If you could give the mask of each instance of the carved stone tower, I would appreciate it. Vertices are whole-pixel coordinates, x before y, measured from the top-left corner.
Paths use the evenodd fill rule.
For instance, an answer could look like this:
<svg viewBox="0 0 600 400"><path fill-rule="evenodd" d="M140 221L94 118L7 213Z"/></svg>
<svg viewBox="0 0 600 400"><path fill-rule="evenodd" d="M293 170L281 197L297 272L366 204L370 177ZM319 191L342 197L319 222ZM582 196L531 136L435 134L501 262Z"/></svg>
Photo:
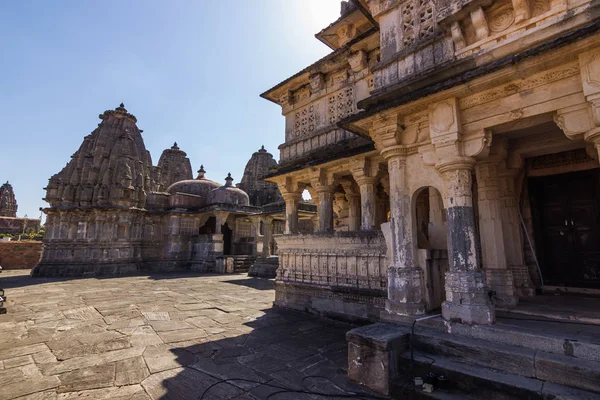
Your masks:
<svg viewBox="0 0 600 400"><path fill-rule="evenodd" d="M0 187L0 216L5 217L16 217L17 208L18 207L12 186L8 181Z"/></svg>
<svg viewBox="0 0 600 400"><path fill-rule="evenodd" d="M277 164L272 155L263 146L258 151L254 153L246 165L242 179L238 187L244 191L249 195L251 205L256 206L262 206L266 204L283 200L276 183L268 182L262 179L269 171L273 167Z"/></svg>
<svg viewBox="0 0 600 400"><path fill-rule="evenodd" d="M191 164L186 152L182 151L175 142L174 145L169 149L164 150L158 162L158 171L159 175L157 182L159 186L156 191L165 191L171 185L176 182L193 179Z"/></svg>
<svg viewBox="0 0 600 400"><path fill-rule="evenodd" d="M136 271L141 260L140 247L144 208L147 194L150 190L151 158L143 143L141 132L136 125L137 119L121 105L115 109L106 111L99 116L101 122L92 133L84 137L83 143L60 172L50 178L45 199L51 205L47 210L47 222L43 256L32 274L44 276L92 274L96 275L128 273Z"/></svg>

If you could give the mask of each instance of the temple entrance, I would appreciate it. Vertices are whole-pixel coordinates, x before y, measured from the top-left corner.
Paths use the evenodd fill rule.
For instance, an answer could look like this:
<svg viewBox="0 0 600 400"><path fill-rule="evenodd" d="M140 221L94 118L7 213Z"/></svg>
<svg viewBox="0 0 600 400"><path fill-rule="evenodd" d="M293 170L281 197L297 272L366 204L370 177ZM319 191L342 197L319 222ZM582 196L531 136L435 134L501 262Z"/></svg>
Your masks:
<svg viewBox="0 0 600 400"><path fill-rule="evenodd" d="M224 241L223 254L226 255L231 255L232 253L232 228L231 230L226 222L224 225L222 225L221 231L223 235L223 243Z"/></svg>
<svg viewBox="0 0 600 400"><path fill-rule="evenodd" d="M600 288L600 168L591 170L540 177L530 177L528 182L534 227L536 247L544 283L548 285L590 288Z"/></svg>

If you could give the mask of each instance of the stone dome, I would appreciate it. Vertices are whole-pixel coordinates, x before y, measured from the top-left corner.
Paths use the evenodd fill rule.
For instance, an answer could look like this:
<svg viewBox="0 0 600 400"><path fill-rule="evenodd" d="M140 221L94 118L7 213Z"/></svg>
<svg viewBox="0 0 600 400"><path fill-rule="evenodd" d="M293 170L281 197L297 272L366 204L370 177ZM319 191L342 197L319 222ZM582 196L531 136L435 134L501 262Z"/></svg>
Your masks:
<svg viewBox="0 0 600 400"><path fill-rule="evenodd" d="M226 179L226 184L222 186L211 191L208 200L208 204L217 204L215 203L248 206L249 204L249 197L247 193L240 189L236 187L232 186L233 179L229 173Z"/></svg>
<svg viewBox="0 0 600 400"><path fill-rule="evenodd" d="M173 195L177 193L189 194L191 195L200 196L207 198L212 190L221 186L219 183L209 180L204 177L205 173L203 166L198 171L198 175L196 179L191 179L179 181L172 184L166 190L169 194Z"/></svg>
<svg viewBox="0 0 600 400"><path fill-rule="evenodd" d="M203 166L201 166L196 179L191 179L179 181L174 183L167 188L167 193L169 193L169 204L170 208L177 208L190 209L202 207L211 202L207 201L212 191L221 186L219 183L209 180L204 177L205 173Z"/></svg>

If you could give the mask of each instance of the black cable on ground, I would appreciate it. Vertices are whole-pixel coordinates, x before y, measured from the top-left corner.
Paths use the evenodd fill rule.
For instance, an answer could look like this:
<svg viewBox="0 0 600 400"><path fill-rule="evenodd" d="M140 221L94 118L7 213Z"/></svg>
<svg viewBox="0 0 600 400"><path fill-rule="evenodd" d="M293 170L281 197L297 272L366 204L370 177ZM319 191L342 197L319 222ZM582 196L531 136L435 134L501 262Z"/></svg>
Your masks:
<svg viewBox="0 0 600 400"><path fill-rule="evenodd" d="M265 399L268 399L275 395L282 393L293 393L315 395L326 397L333 397L355 399L359 399L363 398L375 400L387 400L387 398L376 396L366 393L356 393L343 390L347 394L342 394L324 393L307 390L298 390L289 388L282 386L270 384L266 382L262 382L254 380L241 378L230 378L226 379L220 380L212 384L204 390L198 399L202 400L208 391L212 388L222 383L227 383L237 381L254 383L282 390L280 391L272 393ZM325 379L330 379L325 377Z"/></svg>

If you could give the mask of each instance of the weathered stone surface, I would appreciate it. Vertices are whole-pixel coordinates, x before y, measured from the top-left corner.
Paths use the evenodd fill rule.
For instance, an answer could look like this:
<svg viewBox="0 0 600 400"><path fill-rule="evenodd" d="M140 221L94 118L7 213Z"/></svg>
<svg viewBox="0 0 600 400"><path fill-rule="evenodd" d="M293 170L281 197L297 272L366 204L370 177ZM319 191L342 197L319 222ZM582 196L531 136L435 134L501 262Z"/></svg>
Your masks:
<svg viewBox="0 0 600 400"><path fill-rule="evenodd" d="M151 397L155 399L163 398L184 399L197 398L211 385L219 380L199 371L187 368L178 368L152 375L142 382L142 386ZM231 398L243 393L243 391L227 383L224 383L212 388L205 398L215 400L220 399Z"/></svg>
<svg viewBox="0 0 600 400"><path fill-rule="evenodd" d="M196 398L211 384L226 378L248 378L259 383L239 382L216 385L205 398L263 398L272 392L263 388L249 394L245 392L264 382L276 382L287 387L301 388L302 378L309 374L328 374L336 383L341 378L348 382L343 372L347 360L339 354L345 345L344 334L351 327L317 319L308 315L272 309L273 285L267 281L254 281L248 286L246 276L155 275L156 279L144 277L125 277L117 279L85 279L46 282L42 285L27 285L31 278L16 270L2 275L0 283L10 282L10 299L15 305L0 323L0 329L16 336L13 340L0 343L0 399L12 400L24 396L26 400L86 399L103 399ZM138 311L149 310L168 313L171 321L147 321ZM60 310L84 310L66 314L83 318L92 314L92 319L69 319ZM163 292L152 304L148 304L147 295L151 292ZM30 316L43 314L49 318L34 320ZM118 298L118 293L127 293L127 299ZM183 311L190 304L202 306ZM162 339L177 340L167 345ZM92 308L104 317L96 318ZM329 388L319 386L318 390L328 392ZM28 364L6 369L10 365ZM191 321L205 328L198 329ZM131 318L135 309L138 316ZM124 319L111 319L114 315ZM310 382L309 388L318 384Z"/></svg>
<svg viewBox="0 0 600 400"><path fill-rule="evenodd" d="M110 364L105 364L82 368L59 375L59 378L61 383L58 389L59 393L85 390L109 387L113 386L115 379L115 363L108 363Z"/></svg>
<svg viewBox="0 0 600 400"><path fill-rule="evenodd" d="M196 357L184 348L177 348L164 344L147 347L143 355L145 361L151 373L154 373L190 365L197 361Z"/></svg>
<svg viewBox="0 0 600 400"><path fill-rule="evenodd" d="M116 366L115 385L120 386L139 384L150 374L143 357L137 357L116 362Z"/></svg>
<svg viewBox="0 0 600 400"><path fill-rule="evenodd" d="M133 385L129 386L126 386L110 388L106 388L67 393L62 393L58 395L57 399L62 400L82 399L97 400L149 400L150 398L140 385Z"/></svg>

